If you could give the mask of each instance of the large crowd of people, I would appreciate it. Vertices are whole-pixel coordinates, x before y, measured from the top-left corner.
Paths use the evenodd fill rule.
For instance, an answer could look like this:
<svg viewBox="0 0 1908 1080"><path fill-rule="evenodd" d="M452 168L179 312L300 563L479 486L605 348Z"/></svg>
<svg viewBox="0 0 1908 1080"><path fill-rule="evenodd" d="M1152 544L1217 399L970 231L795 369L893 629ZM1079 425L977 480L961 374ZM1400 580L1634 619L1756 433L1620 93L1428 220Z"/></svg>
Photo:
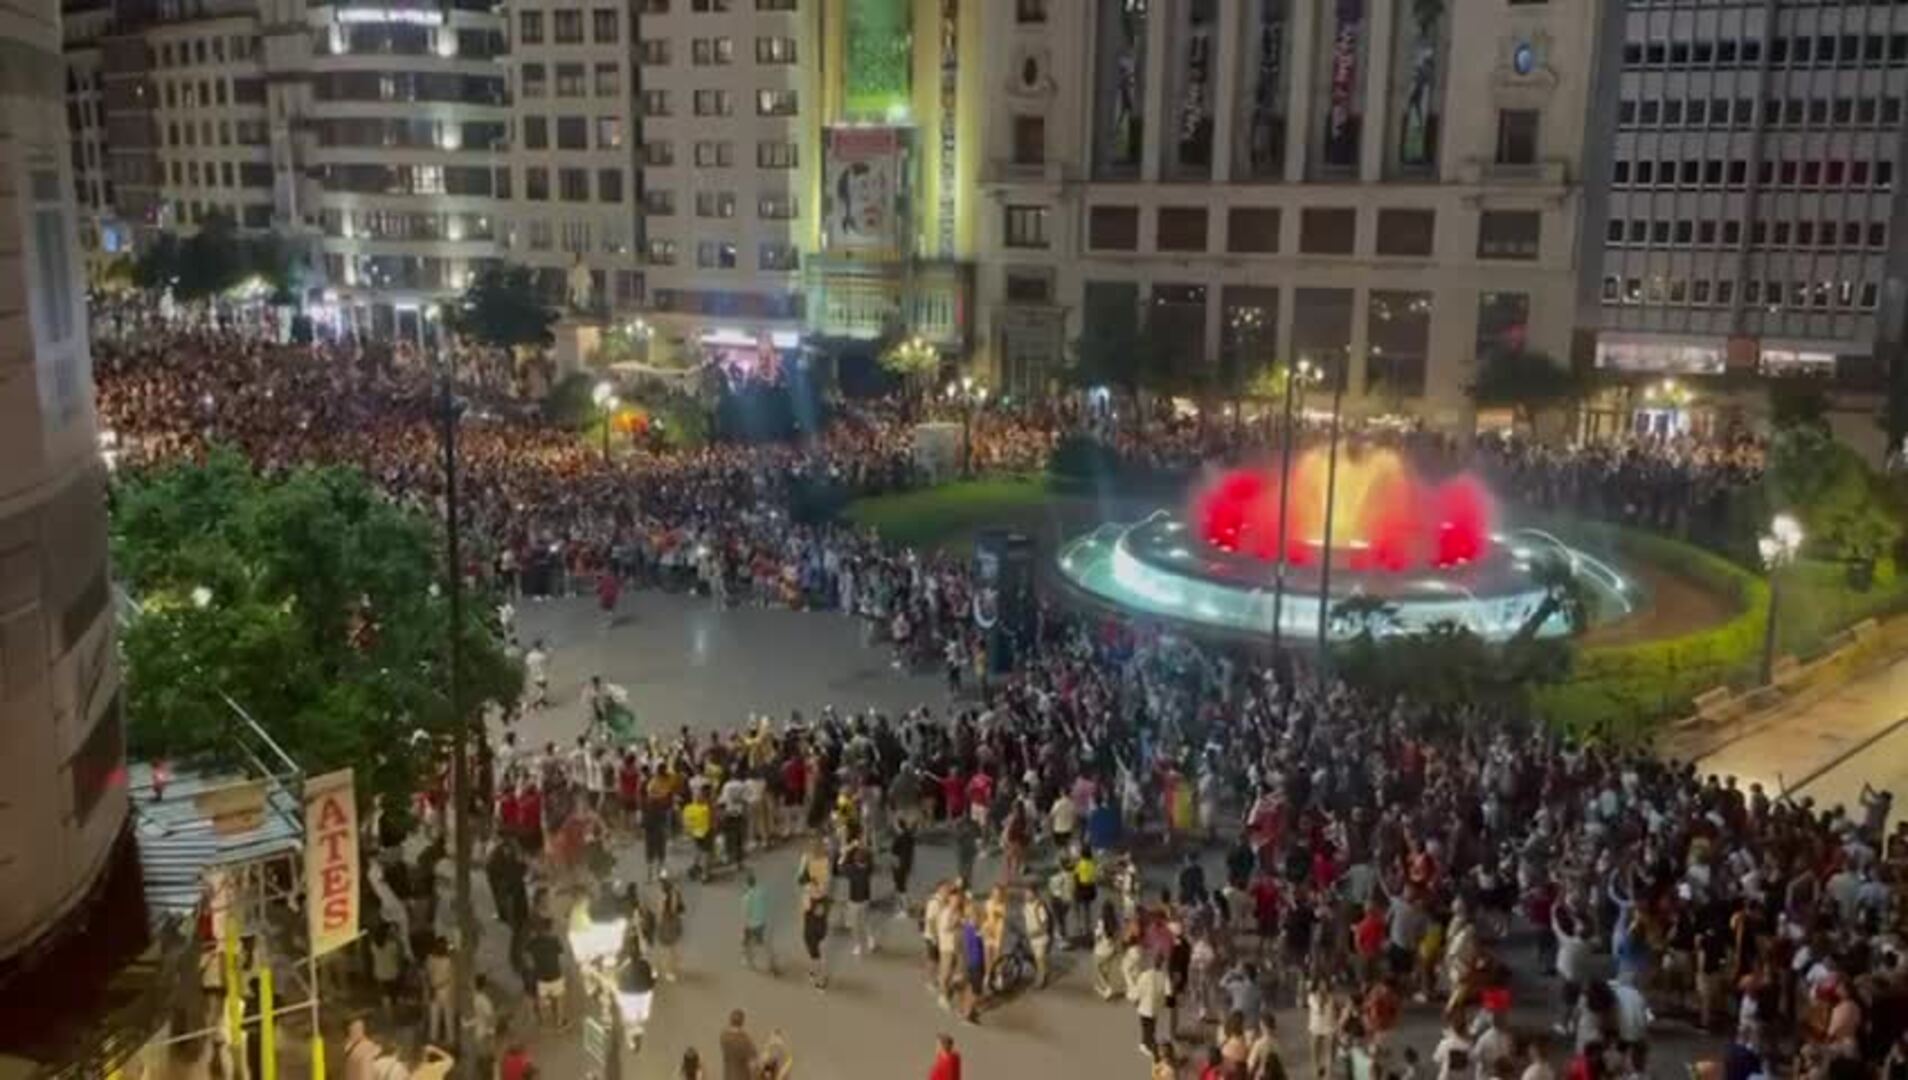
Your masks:
<svg viewBox="0 0 1908 1080"><path fill-rule="evenodd" d="M492 823L486 875L527 991L549 1024L567 1020L563 929L572 912L625 914L629 930L606 976L623 992L649 992L678 974L684 914L704 876L741 879L743 961L775 971L777 946L752 866L766 847L795 844L806 978L823 993L838 949L918 949L942 1006L976 1024L1012 995L1041 992L1065 950L1084 958L1094 990L1129 1007L1152 1078L1452 1077L1592 1080L1660 1075L1652 1034L1670 1021L1715 1033L1694 1069L1715 1076L1908 1077L1908 972L1901 935L1908 832L1889 829L1886 797L1828 810L1631 750L1567 743L1515 715L1375 699L1341 683L1120 624L1044 610L1011 672L994 672L971 611L976 585L961 562L891 548L852 528L794 521L792 493L811 480L871 491L915 483L908 429L884 410L846 411L828 434L801 444L603 456L571 435L506 415L464 425L473 528L485 541L472 574L495 575L504 593L593 589L612 606L617 586L699 588L713 600L850 611L905 665L938 665L954 693L904 714L754 716L725 731L628 734L618 689L597 680L584 693L597 723L572 746L523 746L504 724L483 806ZM428 380L347 355L203 338L148 340L101 350L101 410L132 462L178 459L227 442L269 469L310 461L357 464L397 496L431 508L442 495ZM1756 476L1755 448L1547 448L1504 442L1479 450L1479 465L1515 497L1665 528L1690 528L1695 508ZM399 859L375 877L387 923L370 948L379 978L416 956L425 998L442 993L428 886ZM1019 466L1052 445L1070 421L995 413L976 425L978 462ZM785 1076L793 1057L782 1035L757 1048L738 1013L719 1041L726 1076ZM917 844L948 844L957 872L916 881ZM875 906L912 913L920 942L899 942L869 916ZM646 880L617 882L610 850L639 844ZM1400 1035L1407 1010L1436 1013L1435 1042ZM541 642L529 645L531 709L540 707ZM960 1075L950 1038L935 1053L935 1076ZM523 1041L504 1036L498 1048L526 1076ZM1281 1031L1275 1015L1297 1007L1304 1030Z"/></svg>

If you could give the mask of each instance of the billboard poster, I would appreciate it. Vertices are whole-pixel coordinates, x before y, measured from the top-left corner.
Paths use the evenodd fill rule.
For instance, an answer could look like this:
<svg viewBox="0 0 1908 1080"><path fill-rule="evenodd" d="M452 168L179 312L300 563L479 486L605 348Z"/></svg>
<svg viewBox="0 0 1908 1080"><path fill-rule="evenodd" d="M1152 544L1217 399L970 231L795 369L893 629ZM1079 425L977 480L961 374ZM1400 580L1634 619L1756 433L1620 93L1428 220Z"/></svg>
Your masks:
<svg viewBox="0 0 1908 1080"><path fill-rule="evenodd" d="M352 769L347 768L306 780L304 793L307 907L311 955L324 956L356 939L360 932L360 855Z"/></svg>
<svg viewBox="0 0 1908 1080"><path fill-rule="evenodd" d="M1357 106L1360 87L1359 56L1364 20L1364 0L1337 0L1335 31L1331 47L1329 97L1325 138L1325 160L1333 166L1356 166L1359 154L1359 128Z"/></svg>
<svg viewBox="0 0 1908 1080"><path fill-rule="evenodd" d="M839 250L885 250L897 247L898 234L896 212L900 189L900 134L894 127L832 127L827 134L825 172L825 228L829 248Z"/></svg>

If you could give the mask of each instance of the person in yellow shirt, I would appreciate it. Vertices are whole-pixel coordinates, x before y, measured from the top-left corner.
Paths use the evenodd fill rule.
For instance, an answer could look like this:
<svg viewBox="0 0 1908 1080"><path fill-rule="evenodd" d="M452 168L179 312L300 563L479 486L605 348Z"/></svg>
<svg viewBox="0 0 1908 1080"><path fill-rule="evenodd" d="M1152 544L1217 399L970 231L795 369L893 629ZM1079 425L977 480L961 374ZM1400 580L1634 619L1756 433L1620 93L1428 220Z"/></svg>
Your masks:
<svg viewBox="0 0 1908 1080"><path fill-rule="evenodd" d="M703 790L697 790L683 809L682 816L684 830L694 844L695 852L691 875L699 879L707 875L711 861L714 834L712 809Z"/></svg>

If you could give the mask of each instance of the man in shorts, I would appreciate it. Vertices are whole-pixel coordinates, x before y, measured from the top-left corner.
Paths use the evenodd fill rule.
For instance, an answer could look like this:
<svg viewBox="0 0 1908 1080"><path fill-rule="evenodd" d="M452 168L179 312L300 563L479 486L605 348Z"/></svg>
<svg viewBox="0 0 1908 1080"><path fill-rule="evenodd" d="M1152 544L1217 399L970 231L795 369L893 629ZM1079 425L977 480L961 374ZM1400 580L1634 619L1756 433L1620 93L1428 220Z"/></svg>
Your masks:
<svg viewBox="0 0 1908 1080"><path fill-rule="evenodd" d="M537 1014L541 1023L558 1028L566 1027L565 1004L567 985L564 961L565 951L563 943L555 934L548 919L539 920L536 928L526 945L532 975L535 985Z"/></svg>

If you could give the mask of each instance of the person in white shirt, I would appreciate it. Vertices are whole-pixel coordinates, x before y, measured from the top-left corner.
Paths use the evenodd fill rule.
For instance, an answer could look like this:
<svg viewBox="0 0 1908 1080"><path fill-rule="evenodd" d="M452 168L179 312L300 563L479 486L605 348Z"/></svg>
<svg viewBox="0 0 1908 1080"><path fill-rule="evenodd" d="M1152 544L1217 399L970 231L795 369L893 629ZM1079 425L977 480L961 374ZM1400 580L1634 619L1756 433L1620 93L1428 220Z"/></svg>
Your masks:
<svg viewBox="0 0 1908 1080"><path fill-rule="evenodd" d="M1130 996L1134 1003L1139 1022L1139 1046L1141 1053L1150 1060L1155 1057L1158 1043L1157 1021L1171 991L1170 978L1150 959L1132 986Z"/></svg>
<svg viewBox="0 0 1908 1080"><path fill-rule="evenodd" d="M542 639L536 639L524 657L526 679L530 688L530 699L529 706L534 709L541 709L547 706L548 702L549 667L550 655Z"/></svg>
<svg viewBox="0 0 1908 1080"><path fill-rule="evenodd" d="M1464 1029L1462 1015L1453 1015L1447 1021L1440 1039L1432 1053L1432 1062L1437 1066L1437 1080L1451 1080L1471 1074L1473 1070L1474 1043Z"/></svg>

